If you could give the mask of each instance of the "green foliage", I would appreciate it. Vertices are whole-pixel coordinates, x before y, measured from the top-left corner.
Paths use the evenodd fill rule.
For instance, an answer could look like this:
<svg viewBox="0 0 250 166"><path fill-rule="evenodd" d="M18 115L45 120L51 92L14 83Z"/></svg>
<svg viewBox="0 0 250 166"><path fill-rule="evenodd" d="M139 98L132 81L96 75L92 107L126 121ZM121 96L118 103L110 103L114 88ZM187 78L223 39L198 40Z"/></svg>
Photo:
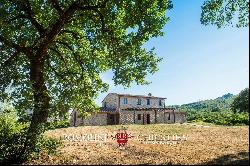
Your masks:
<svg viewBox="0 0 250 166"><path fill-rule="evenodd" d="M42 136L38 140L36 144L35 148L32 154L30 155L33 157L34 157L38 156L40 152L44 152L48 154L54 154L58 151L56 151L58 147L62 146L62 142L58 139L57 138L53 138Z"/></svg>
<svg viewBox="0 0 250 166"><path fill-rule="evenodd" d="M205 1L202 7L201 19L200 20L202 24L206 25L211 24L211 25L215 25L219 28L230 25L238 27L247 27L249 24L249 0L205 0Z"/></svg>
<svg viewBox="0 0 250 166"><path fill-rule="evenodd" d="M142 47L150 38L162 36L163 34L162 29L169 19L166 15L166 11L172 8L171 0L146 0L136 1L126 0L122 1L116 0L59 0L55 1L49 0L13 0L15 1L2 0L0 4L0 79L0 100L5 97L5 88L12 82L14 90L11 94L15 107L20 112L24 112L30 108L34 111L31 124L27 136L27 145L25 151L26 154L33 148L39 134L43 132L43 125L51 114L56 114L61 117L72 107L81 111L91 111L99 109L94 100L100 92L104 92L108 90L108 84L101 79L101 74L110 71L114 73L113 80L116 85L120 84L124 86L129 87L134 81L138 84L146 84L150 83L146 79L147 74L154 74L158 69L157 65L162 59L157 57L153 49L146 49Z"/></svg>
<svg viewBox="0 0 250 166"><path fill-rule="evenodd" d="M243 112L249 112L249 88L245 88L247 89L242 90L239 94L234 100L231 105L232 110L236 112L236 111Z"/></svg>
<svg viewBox="0 0 250 166"><path fill-rule="evenodd" d="M70 126L70 124L69 120L60 120L62 121L47 122L45 125L46 130L52 130L58 128L65 128Z"/></svg>
<svg viewBox="0 0 250 166"><path fill-rule="evenodd" d="M191 122L201 121L209 123L212 123L220 125L249 125L249 114L245 112L246 113L234 113L233 111L229 110L221 110L216 112L208 111L204 111L190 110L188 111L187 112L187 120Z"/></svg>
<svg viewBox="0 0 250 166"><path fill-rule="evenodd" d="M77 108L80 110L95 110L97 107L94 101L99 92L107 91L109 85L101 80L100 74L111 70L114 74L113 78L115 85L119 84L129 87L133 81L139 84L146 84L149 82L145 80L147 74L153 74L158 70L157 65L161 60L154 52L154 49L148 50L142 47L150 38L164 35L162 29L169 19L166 15L166 11L172 8L172 4L170 0L150 0L135 1L127 0L123 1L113 0L93 0L83 1L75 0L63 1L64 0L53 1L32 0L12 1L2 0L0 6L0 57L1 61L0 66L0 90L3 90L13 79L13 85L15 89L12 94L12 98L15 99L15 106L20 111L26 110L34 106L32 81L30 76L31 72L31 65L37 67L41 66L41 73L37 74L37 78L42 78L47 88L43 93L49 95L50 101L50 112L58 111L64 113L71 108ZM34 61L38 59L42 61Z"/></svg>
<svg viewBox="0 0 250 166"><path fill-rule="evenodd" d="M26 134L28 130L29 124L30 123L23 123L19 122L17 116L16 112L14 108L9 102L5 101L5 102L1 104L0 111L0 163L7 162L12 162L19 156L25 142ZM42 135L41 135L38 140L34 149L30 157L35 156L36 156L42 151L44 151L49 154L54 153L55 153L57 148L61 145L61 142L57 139L52 138L48 138Z"/></svg>
<svg viewBox="0 0 250 166"><path fill-rule="evenodd" d="M200 121L217 124L220 125L240 125L244 124L245 125L249 125L249 113L247 112L242 112L244 113L239 112L235 112L230 109L232 104L238 97L238 96L229 93L215 99L207 100L186 104L184 104L180 106L171 106L180 109L186 112L187 114L187 121L194 122ZM247 90L244 90L244 94L245 94ZM247 95L242 95L245 96Z"/></svg>
<svg viewBox="0 0 250 166"><path fill-rule="evenodd" d="M23 144L24 144L25 138L24 136L27 130L28 126L27 124L18 123L17 121L17 117L15 112L13 109L9 110L5 109L0 111L0 162L11 160L17 156L18 156Z"/></svg>

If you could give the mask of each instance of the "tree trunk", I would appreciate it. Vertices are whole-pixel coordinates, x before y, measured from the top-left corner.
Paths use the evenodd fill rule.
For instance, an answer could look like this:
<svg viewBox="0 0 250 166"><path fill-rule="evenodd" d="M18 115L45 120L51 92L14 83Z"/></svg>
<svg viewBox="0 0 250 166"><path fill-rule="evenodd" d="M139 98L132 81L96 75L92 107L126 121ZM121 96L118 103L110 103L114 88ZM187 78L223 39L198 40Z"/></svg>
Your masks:
<svg viewBox="0 0 250 166"><path fill-rule="evenodd" d="M30 60L31 65L30 72L30 79L32 83L34 102L33 113L31 123L27 133L26 138L22 152L21 152L18 160L21 162L25 161L30 153L30 152L34 151L35 146L38 138L44 131L44 125L47 121L48 116L49 112L49 106L50 98L48 94L48 91L45 85L43 69L44 65L44 60L38 59L34 59L36 58Z"/></svg>

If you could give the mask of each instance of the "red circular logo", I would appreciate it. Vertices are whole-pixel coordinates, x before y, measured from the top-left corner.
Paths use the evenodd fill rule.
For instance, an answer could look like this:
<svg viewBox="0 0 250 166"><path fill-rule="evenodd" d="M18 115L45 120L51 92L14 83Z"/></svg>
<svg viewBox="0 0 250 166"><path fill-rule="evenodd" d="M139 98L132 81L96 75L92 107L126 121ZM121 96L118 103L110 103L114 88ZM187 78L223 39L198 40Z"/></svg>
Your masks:
<svg viewBox="0 0 250 166"><path fill-rule="evenodd" d="M114 138L115 138L117 142L119 147L122 146L122 147L126 145L128 141L128 137L129 138L133 137L129 134L127 134L126 130L122 129L123 130L120 129L114 137L112 136Z"/></svg>

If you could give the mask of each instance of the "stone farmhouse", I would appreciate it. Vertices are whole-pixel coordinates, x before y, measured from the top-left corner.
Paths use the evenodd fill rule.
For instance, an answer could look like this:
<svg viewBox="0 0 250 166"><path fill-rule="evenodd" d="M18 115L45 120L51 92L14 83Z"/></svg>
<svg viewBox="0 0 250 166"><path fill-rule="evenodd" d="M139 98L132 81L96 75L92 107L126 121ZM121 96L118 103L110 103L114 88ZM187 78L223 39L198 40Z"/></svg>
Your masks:
<svg viewBox="0 0 250 166"><path fill-rule="evenodd" d="M170 108L165 108L165 102L166 98L153 96L149 93L147 96L141 95L119 94L115 93L110 93L102 100L102 106L98 113L93 113L89 116L85 118L78 117L78 111L73 110L70 116L70 120L71 126L75 126L84 125L88 126L93 125L108 125L129 124L144 124L167 123L182 123L186 122L186 116L185 112L180 111L176 109Z"/></svg>

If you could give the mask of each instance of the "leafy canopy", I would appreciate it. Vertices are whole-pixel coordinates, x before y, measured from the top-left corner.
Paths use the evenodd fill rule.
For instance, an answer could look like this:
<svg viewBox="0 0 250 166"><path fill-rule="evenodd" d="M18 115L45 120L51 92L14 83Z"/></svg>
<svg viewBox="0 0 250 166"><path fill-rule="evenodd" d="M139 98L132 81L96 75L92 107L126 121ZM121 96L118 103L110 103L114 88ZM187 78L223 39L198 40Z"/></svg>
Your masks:
<svg viewBox="0 0 250 166"><path fill-rule="evenodd" d="M203 5L202 8L201 18L200 20L202 24L207 25L212 24L210 25L215 25L219 28L230 25L232 26L241 27L247 27L249 24L249 0L206 0Z"/></svg>
<svg viewBox="0 0 250 166"><path fill-rule="evenodd" d="M232 110L236 112L236 111L243 112L249 112L249 88L245 88L245 89L241 91L237 97L236 97L231 105Z"/></svg>
<svg viewBox="0 0 250 166"><path fill-rule="evenodd" d="M126 0L122 1L118 0L70 0L66 1L62 0L15 0L11 1L3 0L0 3L0 55L1 59L0 68L0 78L1 97L3 97L4 89L11 83L15 89L12 94L14 100L18 109L21 110L32 108L33 102L33 92L30 77L31 61L41 52L46 52L48 56L43 56L45 62L43 66L43 74L45 83L50 97L51 109L54 113L56 110L67 111L70 107L77 108L88 109L95 108L94 99L100 91L107 91L108 85L101 80L100 74L107 71L112 70L114 74L113 78L115 85L120 84L129 87L134 80L137 84L148 84L145 78L148 73L152 74L157 71L157 65L161 59L157 57L153 51L142 48L143 44L153 37L163 36L163 32L161 30L167 22L169 18L165 15L167 10L172 8L171 2L167 0Z"/></svg>

